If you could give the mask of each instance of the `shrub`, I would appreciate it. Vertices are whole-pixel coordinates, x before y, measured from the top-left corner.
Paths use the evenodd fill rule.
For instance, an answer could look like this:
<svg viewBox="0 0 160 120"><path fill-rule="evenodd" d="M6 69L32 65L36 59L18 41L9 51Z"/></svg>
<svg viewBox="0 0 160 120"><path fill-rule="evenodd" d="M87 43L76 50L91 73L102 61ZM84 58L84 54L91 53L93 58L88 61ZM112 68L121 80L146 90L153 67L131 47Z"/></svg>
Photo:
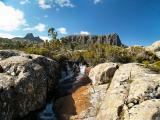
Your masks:
<svg viewBox="0 0 160 120"><path fill-rule="evenodd" d="M160 61L159 61L157 62L156 62L150 65L149 68L157 72L160 72Z"/></svg>

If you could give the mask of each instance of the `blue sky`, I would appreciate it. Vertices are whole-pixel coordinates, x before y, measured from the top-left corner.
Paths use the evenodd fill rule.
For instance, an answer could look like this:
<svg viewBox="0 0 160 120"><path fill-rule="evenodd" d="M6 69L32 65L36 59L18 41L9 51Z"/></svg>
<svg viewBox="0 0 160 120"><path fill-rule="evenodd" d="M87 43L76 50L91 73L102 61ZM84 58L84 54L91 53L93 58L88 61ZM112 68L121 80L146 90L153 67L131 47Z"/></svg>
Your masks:
<svg viewBox="0 0 160 120"><path fill-rule="evenodd" d="M47 38L47 31L49 27L54 27L59 33L59 37L74 34L101 34L118 33L123 43L129 45L142 45L147 46L155 41L160 39L160 0L0 0L0 36L5 37L24 36L26 33L31 32L36 36L40 36L43 38Z"/></svg>

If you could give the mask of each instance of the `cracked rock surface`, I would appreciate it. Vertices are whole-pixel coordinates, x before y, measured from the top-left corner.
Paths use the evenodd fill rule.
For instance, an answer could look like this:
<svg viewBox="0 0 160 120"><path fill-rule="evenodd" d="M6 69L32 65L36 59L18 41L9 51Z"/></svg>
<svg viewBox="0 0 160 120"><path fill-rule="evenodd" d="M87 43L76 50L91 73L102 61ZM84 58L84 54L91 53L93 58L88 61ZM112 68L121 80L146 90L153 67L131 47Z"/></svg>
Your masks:
<svg viewBox="0 0 160 120"><path fill-rule="evenodd" d="M42 108L43 106L46 102L47 93L49 89L55 85L56 81L56 72L58 68L58 64L54 61L45 57L38 55L33 55L22 53L24 52L5 50L1 50L0 53L0 64L3 70L0 74L0 120L10 120L25 116L26 115L30 112Z"/></svg>
<svg viewBox="0 0 160 120"><path fill-rule="evenodd" d="M83 86L84 91L81 91L79 87L71 96L73 105L75 110L75 114L69 115L66 120L159 120L160 118L160 74L159 74L146 68L141 64L135 63L131 63L119 65L119 68L114 70L113 73L110 68L116 68L117 64L113 63L105 63L96 66L92 68L89 74L89 78L94 81L93 85L89 85ZM108 72L111 73L113 77L108 78ZM85 104L82 103L87 103L87 107L82 107ZM63 99L63 103L66 99L61 98L59 99ZM79 110L81 107L84 109Z"/></svg>

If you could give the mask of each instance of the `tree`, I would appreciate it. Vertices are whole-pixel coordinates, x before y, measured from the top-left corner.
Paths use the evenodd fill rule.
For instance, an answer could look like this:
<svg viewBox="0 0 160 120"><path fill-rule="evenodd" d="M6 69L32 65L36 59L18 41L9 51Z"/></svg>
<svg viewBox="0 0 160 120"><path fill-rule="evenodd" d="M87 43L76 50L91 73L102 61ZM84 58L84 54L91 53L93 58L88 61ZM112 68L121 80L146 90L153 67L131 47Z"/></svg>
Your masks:
<svg viewBox="0 0 160 120"><path fill-rule="evenodd" d="M57 31L56 33L55 28L49 28L48 31L48 36L51 36L53 40L56 40L57 38Z"/></svg>

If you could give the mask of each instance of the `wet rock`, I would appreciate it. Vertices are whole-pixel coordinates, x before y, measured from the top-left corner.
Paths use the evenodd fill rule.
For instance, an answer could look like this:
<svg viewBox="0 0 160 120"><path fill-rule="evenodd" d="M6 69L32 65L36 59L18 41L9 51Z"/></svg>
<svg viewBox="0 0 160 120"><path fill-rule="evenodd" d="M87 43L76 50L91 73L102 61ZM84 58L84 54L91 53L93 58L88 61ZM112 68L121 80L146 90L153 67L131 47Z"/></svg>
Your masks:
<svg viewBox="0 0 160 120"><path fill-rule="evenodd" d="M99 101L103 101L104 99L104 98L108 84L96 86L95 87L91 85L87 84L89 85L83 86L79 88L74 92L70 95L60 98L56 101L55 106L56 110L59 114L59 119L62 120L94 120L100 106L100 102L96 102Z"/></svg>
<svg viewBox="0 0 160 120"><path fill-rule="evenodd" d="M0 73L3 73L4 71L1 65L0 66Z"/></svg>
<svg viewBox="0 0 160 120"><path fill-rule="evenodd" d="M58 64L54 61L48 58L38 55L29 55L22 52L15 51L11 51L12 54L13 52L16 56L13 55L5 57L0 62L1 66L3 67L4 71L3 73L0 73L0 90L0 102L0 120L8 120L17 119L22 117L28 114L29 112L34 111L41 108L45 105L46 101L47 93L56 84L57 80ZM9 54L9 51L3 51L3 53L5 53ZM32 56L33 59L28 58L27 56Z"/></svg>

